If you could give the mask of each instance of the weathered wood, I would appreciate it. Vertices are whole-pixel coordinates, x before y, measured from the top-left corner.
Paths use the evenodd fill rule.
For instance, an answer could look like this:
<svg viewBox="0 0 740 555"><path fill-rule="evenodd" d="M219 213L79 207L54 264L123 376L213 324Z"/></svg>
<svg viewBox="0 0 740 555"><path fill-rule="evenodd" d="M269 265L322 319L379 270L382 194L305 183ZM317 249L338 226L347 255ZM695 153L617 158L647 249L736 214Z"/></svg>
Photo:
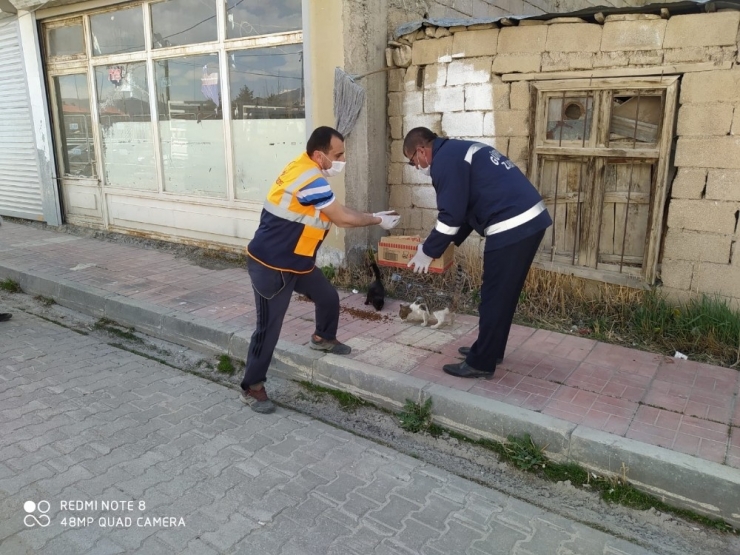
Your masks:
<svg viewBox="0 0 740 555"><path fill-rule="evenodd" d="M659 160L656 173L654 199L651 204L652 208L650 219L650 234L645 260L645 278L647 283L651 284L655 282L657 271L663 227L663 219L668 189L668 183L669 161L673 138L675 113L677 108L678 90L677 82L666 88L664 107L664 116Z"/></svg>
<svg viewBox="0 0 740 555"><path fill-rule="evenodd" d="M533 80L538 81L552 80L601 78L620 77L626 78L631 77L662 76L666 77L680 75L686 73L731 69L732 61L718 63L710 62L689 63L637 68L618 68L572 71L545 72L533 73L511 73L502 75L502 82L525 81Z"/></svg>
<svg viewBox="0 0 740 555"><path fill-rule="evenodd" d="M546 146L539 146L535 149L539 155L550 156L557 156L562 158L566 158L570 157L580 159L595 156L610 158L637 159L648 160L657 160L660 155L660 149L636 149L610 148L589 148ZM608 126L604 126L608 132Z"/></svg>
<svg viewBox="0 0 740 555"><path fill-rule="evenodd" d="M629 268L625 268L626 272L618 274L618 265L604 264L602 269L597 270L583 267L582 265L571 265L570 260L566 257L558 258L553 262L549 262L549 254L537 256L532 266L547 271L553 271L582 278L629 287L637 289L646 289L650 286L645 283L640 275L638 269ZM616 268L616 271L609 269Z"/></svg>
<svg viewBox="0 0 740 555"><path fill-rule="evenodd" d="M623 204L627 202L627 191L605 191L604 196L604 203ZM578 192L570 192L558 195L558 203L571 204L579 202ZM632 192L630 199L631 203L648 205L650 202L650 198L649 194L643 193L636 193ZM553 195L542 195L545 202L553 202Z"/></svg>
<svg viewBox="0 0 740 555"><path fill-rule="evenodd" d="M554 219L554 225L548 230L540 261L549 260L558 267L593 271L602 281L616 281L605 277L611 272L648 277L648 261L655 262L659 250L666 190L667 169L671 140L666 127L672 128L672 120L675 115L677 77L639 77L634 78L605 78L592 81L587 85L580 81L551 81L533 85L537 91L536 116L532 128L534 147L530 172L536 177L536 184ZM546 140L546 132L553 127L547 120L559 121L557 115L549 112L547 103L554 99L577 99L585 105L590 121L582 126L593 126L590 134L560 145L559 133ZM650 110L639 102L619 104L617 117L623 117L626 140L613 144L614 96L646 99L652 96ZM639 139L656 141L654 145L638 144ZM593 111L588 112L589 95L593 97ZM565 105L557 105L563 121ZM658 192L662 195L662 205L655 204ZM673 91L669 103L666 91ZM659 129L660 138L655 137Z"/></svg>
<svg viewBox="0 0 740 555"><path fill-rule="evenodd" d="M602 253L600 256L600 264L613 264L618 267L623 258L618 254L607 255ZM642 265L643 260L643 256L635 256L625 255L623 259L623 265L628 266L637 267Z"/></svg>

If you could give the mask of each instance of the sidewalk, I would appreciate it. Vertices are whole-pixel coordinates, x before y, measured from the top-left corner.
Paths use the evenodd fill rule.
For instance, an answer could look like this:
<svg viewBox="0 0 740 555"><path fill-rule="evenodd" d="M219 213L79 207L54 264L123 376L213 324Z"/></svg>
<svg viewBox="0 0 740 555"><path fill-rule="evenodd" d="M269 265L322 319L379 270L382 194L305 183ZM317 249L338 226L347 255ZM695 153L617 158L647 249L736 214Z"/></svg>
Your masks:
<svg viewBox="0 0 740 555"><path fill-rule="evenodd" d="M570 459L598 471L618 471L624 462L631 480L674 502L740 524L740 402L740 373L736 370L679 360L563 334L513 326L505 359L491 381L457 379L441 372L442 364L458 361L457 347L472 344L477 332L477 318L458 315L454 327L433 330L404 322L398 316L399 301L389 301L381 314L366 309L363 295L340 292L342 308L338 338L354 348L351 357L321 355L305 347L313 330L313 304L294 299L289 308L274 363L274 371L292 379L303 379L349 391L384 406L398 409L408 397L417 401L432 396L436 422L471 436L503 439L509 434L530 433L556 459ZM53 297L60 304L127 325L163 338L244 358L254 319L253 297L247 273L242 269L208 270L163 252L101 241L5 222L0 229L0 279L13 278L30 294Z"/></svg>
<svg viewBox="0 0 740 555"><path fill-rule="evenodd" d="M691 555L701 552L731 554L735 537L716 534L699 536L688 522L665 527L657 516L649 515L649 524L632 526L625 515L598 529L454 474L283 407L268 416L249 411L228 388L111 346L93 336L84 336L31 315L18 312L0 331L0 529L0 552L4 555L165 555L385 555L514 554Z"/></svg>

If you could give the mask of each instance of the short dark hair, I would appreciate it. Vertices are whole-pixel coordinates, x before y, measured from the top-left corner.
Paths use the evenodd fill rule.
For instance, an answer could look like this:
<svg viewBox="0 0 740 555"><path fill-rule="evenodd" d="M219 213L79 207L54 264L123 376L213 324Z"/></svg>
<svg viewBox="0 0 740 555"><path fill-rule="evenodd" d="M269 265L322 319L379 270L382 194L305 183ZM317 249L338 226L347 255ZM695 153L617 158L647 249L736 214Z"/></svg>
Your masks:
<svg viewBox="0 0 740 555"><path fill-rule="evenodd" d="M404 155L409 152L414 152L420 146L426 146L438 137L433 131L425 127L416 127L408 132L404 140L403 147Z"/></svg>
<svg viewBox="0 0 740 555"><path fill-rule="evenodd" d="M343 135L333 128L326 126L320 126L313 131L307 143L306 150L307 154L310 156L317 150L319 150L326 153L330 148L332 137L336 137L343 141L344 141Z"/></svg>

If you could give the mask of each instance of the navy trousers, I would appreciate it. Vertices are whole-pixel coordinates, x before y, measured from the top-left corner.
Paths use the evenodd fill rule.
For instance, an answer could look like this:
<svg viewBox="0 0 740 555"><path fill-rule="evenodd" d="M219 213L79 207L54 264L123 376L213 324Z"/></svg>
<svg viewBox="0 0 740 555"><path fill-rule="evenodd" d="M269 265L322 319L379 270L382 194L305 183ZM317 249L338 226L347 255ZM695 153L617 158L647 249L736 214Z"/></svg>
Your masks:
<svg viewBox="0 0 740 555"><path fill-rule="evenodd" d="M281 329L291 296L294 291L307 297L315 303L315 334L326 340L336 340L339 317L339 299L337 291L318 268L314 267L312 271L306 274L298 274L271 269L249 257L247 266L255 297L257 318L256 328L252 334L247 358L244 378L241 383L241 387L246 390L249 386L264 382Z"/></svg>
<svg viewBox="0 0 740 555"><path fill-rule="evenodd" d="M479 310L479 335L466 358L468 365L480 371L494 372L497 358L503 358L515 310L529 270L545 232L543 230L512 245L484 253L484 267Z"/></svg>

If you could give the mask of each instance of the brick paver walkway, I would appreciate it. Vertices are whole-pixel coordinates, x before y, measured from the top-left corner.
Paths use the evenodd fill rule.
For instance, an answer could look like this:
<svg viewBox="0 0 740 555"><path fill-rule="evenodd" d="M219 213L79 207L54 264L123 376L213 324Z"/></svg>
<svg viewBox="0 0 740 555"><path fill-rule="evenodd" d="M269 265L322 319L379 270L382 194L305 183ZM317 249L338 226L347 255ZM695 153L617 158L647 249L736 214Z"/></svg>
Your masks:
<svg viewBox="0 0 740 555"><path fill-rule="evenodd" d="M650 555L654 552L508 496L285 408L270 415L258 415L241 404L231 389L179 371L21 312L1 325L0 340L0 553L51 555L173 554L184 555L369 555L529 554Z"/></svg>
<svg viewBox="0 0 740 555"><path fill-rule="evenodd" d="M359 319L343 311L338 338L354 347L352 357L364 362L580 424L740 469L740 374L737 370L680 360L563 334L517 326L513 326L506 356L492 380L465 380L448 376L441 371L442 364L458 361L457 347L471 344L477 334L477 318L459 315L454 326L434 330L403 322L398 316L399 301L389 301L379 321ZM244 269L208 270L168 253L73 236L6 222L0 229L0 263L98 287L103 290L202 317L238 330L251 329L254 319L253 297L248 276ZM305 346L313 329L313 305L295 298L288 311L281 339ZM366 310L363 295L341 292L342 307Z"/></svg>

